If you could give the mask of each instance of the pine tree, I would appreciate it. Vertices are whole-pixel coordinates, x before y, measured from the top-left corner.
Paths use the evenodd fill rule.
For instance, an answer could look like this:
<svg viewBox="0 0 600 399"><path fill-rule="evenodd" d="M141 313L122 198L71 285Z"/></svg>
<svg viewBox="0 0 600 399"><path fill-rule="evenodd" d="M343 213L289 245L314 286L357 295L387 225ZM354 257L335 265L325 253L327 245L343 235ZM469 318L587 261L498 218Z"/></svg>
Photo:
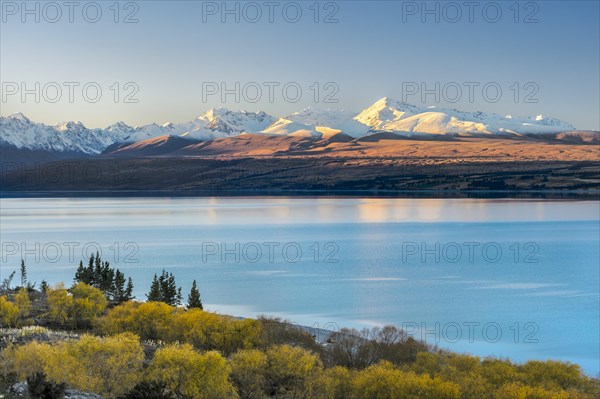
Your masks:
<svg viewBox="0 0 600 399"><path fill-rule="evenodd" d="M86 276L87 272L83 265L83 261L80 261L79 265L75 274L74 281L76 283L82 282L88 284L90 283L88 282Z"/></svg>
<svg viewBox="0 0 600 399"><path fill-rule="evenodd" d="M102 285L102 263L99 254L99 252L96 252L96 255L93 261L94 263L94 278L93 282L97 288L101 283Z"/></svg>
<svg viewBox="0 0 600 399"><path fill-rule="evenodd" d="M125 301L129 301L133 299L134 299L133 292L133 283L131 277L128 278L127 286L125 292Z"/></svg>
<svg viewBox="0 0 600 399"><path fill-rule="evenodd" d="M173 274L163 270L162 274L159 280L161 284L162 301L172 306L180 305L183 298L181 292L181 288L177 288L175 278Z"/></svg>
<svg viewBox="0 0 600 399"><path fill-rule="evenodd" d="M114 301L118 303L121 303L127 300L126 297L126 290L125 286L126 282L125 275L117 269L114 274L114 280L111 295Z"/></svg>
<svg viewBox="0 0 600 399"><path fill-rule="evenodd" d="M21 275L21 287L26 287L27 285L27 272L25 263L23 259L21 259L20 271Z"/></svg>
<svg viewBox="0 0 600 399"><path fill-rule="evenodd" d="M102 291L107 299L117 303L121 303L132 299L133 285L130 277L128 282L124 274L120 270L112 268L109 262L101 260L99 252L90 257L87 268L81 260L76 272L74 279L75 283L83 282L96 288Z"/></svg>
<svg viewBox="0 0 600 399"><path fill-rule="evenodd" d="M172 273L166 272L164 268L160 276L154 275L149 292L146 296L147 296L148 301L154 301L163 302L171 306L176 306L180 305L183 298L181 291L176 285L175 277Z"/></svg>
<svg viewBox="0 0 600 399"><path fill-rule="evenodd" d="M153 301L157 302L162 300L161 286L158 278L156 274L154 274L149 293L146 295L148 300L149 301Z"/></svg>
<svg viewBox="0 0 600 399"><path fill-rule="evenodd" d="M188 296L188 300L187 307L189 309L194 308L203 309L203 306L200 297L200 293L197 287L197 285L196 280L193 280L193 282L190 293Z"/></svg>
<svg viewBox="0 0 600 399"><path fill-rule="evenodd" d="M100 258L100 271L99 280L97 284L97 288L108 294L112 293L115 289L115 270L110 267L109 262L102 262ZM125 281L123 275L123 283Z"/></svg>
<svg viewBox="0 0 600 399"><path fill-rule="evenodd" d="M91 254L88 264L86 275L89 282L88 284L90 285L94 285L95 283L95 277L94 260L94 256L92 255Z"/></svg>

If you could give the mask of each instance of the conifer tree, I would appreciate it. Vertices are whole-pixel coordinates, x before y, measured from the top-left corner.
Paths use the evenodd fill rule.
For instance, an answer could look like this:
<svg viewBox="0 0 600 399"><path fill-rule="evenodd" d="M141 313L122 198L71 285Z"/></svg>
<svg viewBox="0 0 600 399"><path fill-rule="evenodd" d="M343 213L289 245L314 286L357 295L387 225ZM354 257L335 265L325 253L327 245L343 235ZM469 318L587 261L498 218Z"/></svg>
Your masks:
<svg viewBox="0 0 600 399"><path fill-rule="evenodd" d="M25 263L23 259L21 259L20 271L21 275L21 287L26 287L27 283L27 272Z"/></svg>
<svg viewBox="0 0 600 399"><path fill-rule="evenodd" d="M154 274L149 293L146 295L148 300L149 301L153 301L157 302L162 300L161 287L159 280L156 274Z"/></svg>
<svg viewBox="0 0 600 399"><path fill-rule="evenodd" d="M117 269L114 274L114 280L112 292L112 296L114 301L118 303L122 303L122 302L126 301L126 288L125 286L126 282L125 275Z"/></svg>
<svg viewBox="0 0 600 399"><path fill-rule="evenodd" d="M96 255L94 259L94 281L97 285L102 283L102 279L101 281L102 271L102 263L99 254L99 252L96 252Z"/></svg>
<svg viewBox="0 0 600 399"><path fill-rule="evenodd" d="M180 305L183 298L181 292L181 288L177 287L174 275L171 273L167 272L163 269L162 273L159 279L161 291L162 296L161 301L170 305L175 306Z"/></svg>
<svg viewBox="0 0 600 399"><path fill-rule="evenodd" d="M180 305L183 298L180 288L177 287L174 275L172 273L166 272L164 268L160 276L154 275L149 294L146 295L149 301L158 301L163 302L171 306L176 306Z"/></svg>
<svg viewBox="0 0 600 399"><path fill-rule="evenodd" d="M89 282L86 277L87 273L86 269L83 265L83 261L80 261L79 265L75 274L74 281L76 283L82 282L88 284L89 284Z"/></svg>
<svg viewBox="0 0 600 399"><path fill-rule="evenodd" d="M98 252L91 256L87 267L84 266L81 260L75 274L74 280L75 284L82 282L87 284L102 291L107 299L117 303L121 303L132 299L133 285L131 278L127 281L124 273L117 269L112 268L109 262L102 260Z"/></svg>
<svg viewBox="0 0 600 399"><path fill-rule="evenodd" d="M88 264L87 271L86 275L88 280L88 285L94 285L95 283L95 278L94 259L94 255L91 255Z"/></svg>
<svg viewBox="0 0 600 399"><path fill-rule="evenodd" d="M127 286L125 292L125 301L129 301L133 299L134 299L133 292L133 283L131 277L128 278Z"/></svg>
<svg viewBox="0 0 600 399"><path fill-rule="evenodd" d="M196 280L193 280L193 281L190 293L188 296L188 300L187 307L189 309L194 308L203 309L203 306L200 297L200 293L197 287L197 285Z"/></svg>

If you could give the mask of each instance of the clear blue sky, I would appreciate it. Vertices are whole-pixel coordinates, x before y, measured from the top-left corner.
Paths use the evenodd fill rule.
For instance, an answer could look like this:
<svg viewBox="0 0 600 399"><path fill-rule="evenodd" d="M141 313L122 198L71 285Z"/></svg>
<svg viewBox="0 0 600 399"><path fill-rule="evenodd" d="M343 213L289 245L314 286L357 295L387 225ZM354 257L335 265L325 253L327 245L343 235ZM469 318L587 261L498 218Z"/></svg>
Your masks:
<svg viewBox="0 0 600 399"><path fill-rule="evenodd" d="M422 23L422 2L382 1L344 1L320 3L319 23L314 23L314 1L298 1L303 14L297 24L284 20L283 7L288 7L286 17L293 20L296 10L286 2L275 2L274 23L269 22L269 8L258 2L263 16L254 23L246 21L255 17L257 10L240 2L239 23L229 14L224 24L218 9L216 15L206 13L222 6L222 2L180 1L135 1L137 9L125 2L120 3L120 22L133 11L138 23L114 23L113 1L100 1L102 14L98 23L86 22L81 6L73 10L74 23L69 23L68 8L62 7L62 17L55 23L47 22L57 14L53 9L40 10L40 23L35 21L35 15L22 15L21 2L2 1L3 14L0 35L0 69L2 82L26 83L32 89L36 81L43 85L53 81L62 85L62 97L55 103L49 103L44 96L38 104L30 94L23 103L19 95L8 95L0 104L4 116L19 111L36 121L54 123L64 120L79 120L91 127L102 127L119 120L135 125L153 122L181 122L190 120L210 108L222 106L233 109L260 110L279 116L311 106L319 108L339 108L358 111L384 96L402 99L407 82L425 83L430 87L455 82L464 87L461 99L457 103L437 102L431 94L422 102L420 96L407 97L408 101L416 104L519 115L547 115L568 121L579 129L600 129L599 111L600 105L600 10L598 1L553 1L519 2L517 17L513 1L477 2L471 23L469 12L462 0L457 2L463 15L454 23L457 9L446 6L447 2L428 2L426 7L440 6L439 23L431 13ZM284 101L280 86L274 91L274 102L269 102L266 86L259 102L235 101L231 94L223 104L219 95L203 97L203 82L224 82L232 88L234 83L297 82L304 91L297 104ZM104 91L99 103L92 104L83 99L81 86L75 88L73 104L68 101L68 89L63 82L97 82ZM339 89L337 104L322 104L323 96L332 90L321 87L320 98L315 104L312 82L334 82ZM134 82L139 88L137 104L123 103L123 96L132 90L121 87L119 104L114 102L110 85ZM481 87L488 82L495 82L504 91L498 102L485 101ZM478 82L471 104L465 82ZM323 23L323 19L332 12L338 23ZM535 92L536 103L524 103L524 97ZM93 20L96 10L88 7L86 16ZM520 85L519 99L515 101L515 81ZM496 5L500 6L503 16L496 18ZM522 23L529 15L536 23ZM447 97L455 97L456 91L449 90ZM232 9L236 2L226 2ZM50 86L48 96L55 96ZM33 10L35 1L27 5Z"/></svg>

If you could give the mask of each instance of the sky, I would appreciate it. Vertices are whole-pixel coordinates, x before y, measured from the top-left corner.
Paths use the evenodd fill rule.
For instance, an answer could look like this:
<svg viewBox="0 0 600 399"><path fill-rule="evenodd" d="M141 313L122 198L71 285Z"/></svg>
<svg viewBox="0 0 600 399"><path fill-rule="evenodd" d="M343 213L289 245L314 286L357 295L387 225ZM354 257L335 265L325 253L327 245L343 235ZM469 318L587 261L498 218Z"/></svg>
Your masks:
<svg viewBox="0 0 600 399"><path fill-rule="evenodd" d="M266 112L278 117L310 107L359 111L385 96L417 105L523 116L541 114L565 120L579 129L600 130L600 7L598 1L417 1L259 1L255 2L151 1L122 1L73 2L73 7L61 2L1 1L0 47L1 115L6 116L20 111L33 120L50 124L77 119L89 127L105 127L120 120L132 125L189 121L213 107Z"/></svg>

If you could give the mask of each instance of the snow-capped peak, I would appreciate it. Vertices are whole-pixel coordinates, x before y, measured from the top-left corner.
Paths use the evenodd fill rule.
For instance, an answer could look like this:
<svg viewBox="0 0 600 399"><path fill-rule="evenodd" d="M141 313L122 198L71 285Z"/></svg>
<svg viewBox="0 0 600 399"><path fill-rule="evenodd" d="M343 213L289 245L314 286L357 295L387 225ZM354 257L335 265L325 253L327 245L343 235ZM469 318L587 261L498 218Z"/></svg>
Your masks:
<svg viewBox="0 0 600 399"><path fill-rule="evenodd" d="M78 121L67 121L56 124L55 127L58 131L77 130L82 130L86 129L86 128L82 122Z"/></svg>
<svg viewBox="0 0 600 399"><path fill-rule="evenodd" d="M7 117L8 119L19 120L25 122L30 122L30 118L29 120L23 113L19 112L17 112Z"/></svg>
<svg viewBox="0 0 600 399"><path fill-rule="evenodd" d="M391 131L405 133L448 134L480 134L513 133L517 134L536 133L553 133L563 131L574 130L573 126L557 119L544 117L540 115L536 117L520 117L506 116L478 111L474 112L465 112L452 109L430 108L421 108L407 103L394 100L388 97L384 97L376 102L356 116L355 120L369 126L372 131Z"/></svg>
<svg viewBox="0 0 600 399"><path fill-rule="evenodd" d="M221 115L225 114L230 111L229 110L225 108L215 108L213 107L208 110L199 116L198 117L197 119L204 120L211 120Z"/></svg>
<svg viewBox="0 0 600 399"><path fill-rule="evenodd" d="M364 110L353 119L374 129L380 129L388 123L392 121L414 115L422 112L423 110L411 104L395 100L389 97L384 97L373 104Z"/></svg>

